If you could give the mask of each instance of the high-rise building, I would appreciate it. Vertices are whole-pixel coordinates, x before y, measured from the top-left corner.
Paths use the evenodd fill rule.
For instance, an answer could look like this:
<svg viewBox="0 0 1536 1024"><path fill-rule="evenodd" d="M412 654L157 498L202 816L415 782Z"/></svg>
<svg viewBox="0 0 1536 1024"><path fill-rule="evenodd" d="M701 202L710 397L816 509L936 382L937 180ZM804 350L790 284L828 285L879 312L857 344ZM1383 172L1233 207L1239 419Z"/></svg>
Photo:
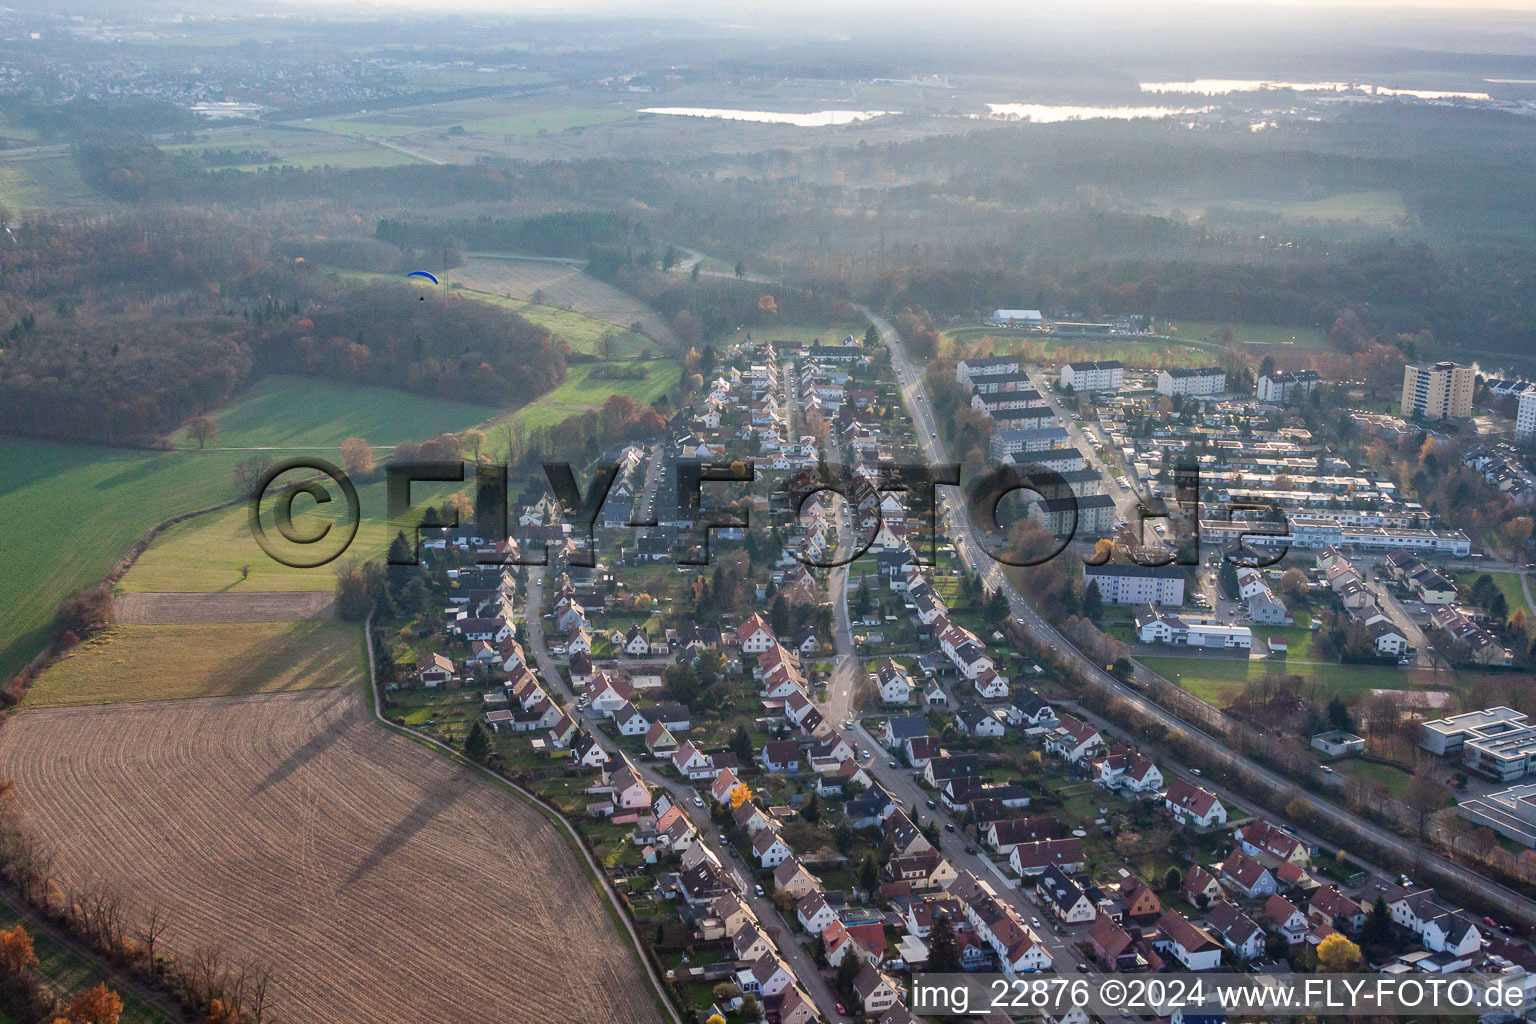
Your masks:
<svg viewBox="0 0 1536 1024"><path fill-rule="evenodd" d="M1522 443L1529 443L1536 439L1536 390L1520 394L1515 421L1515 441Z"/></svg>
<svg viewBox="0 0 1536 1024"><path fill-rule="evenodd" d="M1438 420L1448 418L1464 418L1471 415L1474 386L1473 369L1450 362L1440 362L1432 364L1417 364L1405 366L1401 403L1401 412L1404 417L1418 416L1428 420Z"/></svg>

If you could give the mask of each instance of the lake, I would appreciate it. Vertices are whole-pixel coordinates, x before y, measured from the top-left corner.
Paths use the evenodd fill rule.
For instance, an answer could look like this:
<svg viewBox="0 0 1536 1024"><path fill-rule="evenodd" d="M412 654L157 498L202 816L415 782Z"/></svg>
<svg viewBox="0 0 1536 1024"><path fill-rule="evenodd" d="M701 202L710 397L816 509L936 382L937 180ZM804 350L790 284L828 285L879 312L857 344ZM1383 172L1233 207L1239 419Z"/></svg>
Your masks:
<svg viewBox="0 0 1536 1024"><path fill-rule="evenodd" d="M1294 82L1270 80L1245 80L1198 79L1184 82L1140 82L1140 91L1148 93L1178 93L1214 96L1235 93L1286 90L1298 92L1330 92L1335 93L1358 92L1370 95L1390 97L1398 96L1429 100L1450 99L1490 100L1488 93L1421 89L1400 89L1355 82Z"/></svg>
<svg viewBox="0 0 1536 1024"><path fill-rule="evenodd" d="M991 118L1009 120L1024 120L1036 123L1045 124L1076 120L1161 118L1171 116L1206 112L1210 108L1164 107L1111 107L1002 103L987 103Z"/></svg>

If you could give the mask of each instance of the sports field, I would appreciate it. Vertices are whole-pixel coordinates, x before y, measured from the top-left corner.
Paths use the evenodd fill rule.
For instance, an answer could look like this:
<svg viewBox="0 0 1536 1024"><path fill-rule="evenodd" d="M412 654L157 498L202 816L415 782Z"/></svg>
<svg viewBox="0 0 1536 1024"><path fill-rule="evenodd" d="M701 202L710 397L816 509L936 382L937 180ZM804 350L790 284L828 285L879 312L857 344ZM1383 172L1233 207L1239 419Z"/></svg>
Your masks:
<svg viewBox="0 0 1536 1024"><path fill-rule="evenodd" d="M1256 324L1205 322L1180 320L1159 322L1158 333L1174 338L1221 344L1225 327L1232 326L1237 344L1278 345L1312 348L1323 347L1326 343L1326 333L1322 328Z"/></svg>
<svg viewBox="0 0 1536 1024"><path fill-rule="evenodd" d="M392 445L405 440L424 440L443 433L456 433L492 418L495 407L437 399L384 388L350 386L303 378L275 377L259 381L233 403L211 416L218 427L214 447L315 448L336 447L349 437L361 437L375 445ZM196 448L183 427L173 436L178 446Z"/></svg>
<svg viewBox="0 0 1536 1024"><path fill-rule="evenodd" d="M28 692L22 707L41 707L145 701L312 689L361 683L366 671L361 626L332 620L296 622L242 622L110 627L83 643L43 673Z"/></svg>

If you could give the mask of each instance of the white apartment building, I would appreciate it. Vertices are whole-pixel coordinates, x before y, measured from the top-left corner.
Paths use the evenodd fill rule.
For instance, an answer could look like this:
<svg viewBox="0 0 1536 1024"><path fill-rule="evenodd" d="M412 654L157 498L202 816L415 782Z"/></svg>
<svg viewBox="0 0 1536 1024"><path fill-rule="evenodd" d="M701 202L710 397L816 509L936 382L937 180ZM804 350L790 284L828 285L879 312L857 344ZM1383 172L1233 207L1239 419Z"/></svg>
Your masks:
<svg viewBox="0 0 1536 1024"><path fill-rule="evenodd" d="M1536 391L1531 391L1520 394L1515 421L1514 437L1517 442L1528 443L1536 439Z"/></svg>
<svg viewBox="0 0 1536 1024"><path fill-rule="evenodd" d="M1158 374L1156 388L1158 394L1170 396L1179 395L1190 396L1219 394L1225 390L1225 373L1220 367L1204 367L1202 368L1177 368L1161 370Z"/></svg>
<svg viewBox="0 0 1536 1024"><path fill-rule="evenodd" d="M1106 604L1129 605L1144 603L1154 605L1181 606L1184 600L1185 575L1182 567L1173 565L1156 567L1127 563L1113 563L1101 566L1083 565L1085 587L1091 581L1097 585L1101 600Z"/></svg>
<svg viewBox="0 0 1536 1024"><path fill-rule="evenodd" d="M1124 365L1118 361L1086 361L1070 363L1061 368L1059 380L1060 386L1064 388L1069 386L1078 392L1091 392L1118 391L1124 380Z"/></svg>

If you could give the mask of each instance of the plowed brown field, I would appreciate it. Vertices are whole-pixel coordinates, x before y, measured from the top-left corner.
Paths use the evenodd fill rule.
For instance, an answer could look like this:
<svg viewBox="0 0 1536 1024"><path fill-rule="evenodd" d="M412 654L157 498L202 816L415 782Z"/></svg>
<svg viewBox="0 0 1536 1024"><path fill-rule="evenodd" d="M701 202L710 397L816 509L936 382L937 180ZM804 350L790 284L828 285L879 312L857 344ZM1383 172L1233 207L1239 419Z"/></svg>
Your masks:
<svg viewBox="0 0 1536 1024"><path fill-rule="evenodd" d="M287 1024L525 1024L565 1021L659 1024L663 1019L643 970L576 852L536 809L444 758L373 723L356 686L322 691L25 711L0 727L0 777L14 777L27 815L57 851L60 876L68 882L96 878L116 883L143 908L158 903L171 917L166 947L184 953L217 943L232 957L262 962L274 970L273 1013Z"/></svg>

